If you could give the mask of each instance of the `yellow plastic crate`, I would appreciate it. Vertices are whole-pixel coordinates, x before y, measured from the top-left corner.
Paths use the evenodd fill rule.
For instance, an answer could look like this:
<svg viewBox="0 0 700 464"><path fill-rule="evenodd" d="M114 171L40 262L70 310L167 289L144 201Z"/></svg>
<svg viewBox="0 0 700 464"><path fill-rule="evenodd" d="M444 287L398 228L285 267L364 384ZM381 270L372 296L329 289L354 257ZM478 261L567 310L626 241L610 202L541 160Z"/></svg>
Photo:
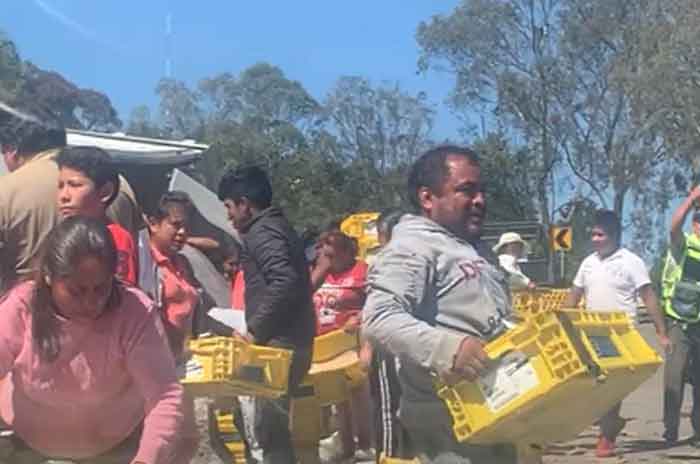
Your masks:
<svg viewBox="0 0 700 464"><path fill-rule="evenodd" d="M356 239L358 244L358 258L367 259L376 249L379 245L376 227L376 221L380 214L376 212L368 212L354 214L345 219L340 226L342 232Z"/></svg>
<svg viewBox="0 0 700 464"><path fill-rule="evenodd" d="M487 374L474 383L462 382L454 386L437 385L438 396L444 401L452 416L455 436L460 441L483 444L503 443L538 444L571 439L598 419L652 375L661 363L658 354L650 348L623 313L590 313L578 311L554 311L533 316L487 345L485 350L493 362Z"/></svg>
<svg viewBox="0 0 700 464"><path fill-rule="evenodd" d="M319 363L328 361L336 357L345 352L355 350L359 350L359 339L357 334L348 333L343 330L335 330L326 334L315 337L313 348L312 363Z"/></svg>
<svg viewBox="0 0 700 464"><path fill-rule="evenodd" d="M278 397L286 394L291 360L291 351L282 349L252 345L238 339L227 337L208 337L203 339L193 340L188 344L192 356L186 365L186 374L182 382L183 386L195 396L226 397L244 395L268 397Z"/></svg>
<svg viewBox="0 0 700 464"><path fill-rule="evenodd" d="M548 312L561 309L569 293L569 289L536 289L532 290L513 291L513 308L515 313L522 317L530 317L544 312ZM583 309L583 301L579 307L579 309Z"/></svg>
<svg viewBox="0 0 700 464"><path fill-rule="evenodd" d="M413 459L406 459L394 458L388 457L382 454L379 460L379 464L420 464L420 462L417 458Z"/></svg>
<svg viewBox="0 0 700 464"><path fill-rule="evenodd" d="M351 334L341 330L336 330L315 338L312 365L305 383L313 386L321 404L326 405L344 401L349 397L350 389L361 384L367 380L367 374L360 366L358 351L359 351L359 338L357 334Z"/></svg>
<svg viewBox="0 0 700 464"><path fill-rule="evenodd" d="M242 436L235 426L233 419L233 415L230 410L224 410L216 408L210 408L209 413L209 428L210 440L215 451L221 460L233 464L246 464L245 447Z"/></svg>
<svg viewBox="0 0 700 464"><path fill-rule="evenodd" d="M596 391L605 391L604 397L594 392L585 399L585 405L599 410L609 406L607 398L616 398L621 401L652 375L663 361L659 355L647 342L635 327L627 314L620 312L600 312L567 310L560 313L570 321L576 336L578 336L593 360L601 369L605 379ZM580 410L575 408L571 412L572 416Z"/></svg>

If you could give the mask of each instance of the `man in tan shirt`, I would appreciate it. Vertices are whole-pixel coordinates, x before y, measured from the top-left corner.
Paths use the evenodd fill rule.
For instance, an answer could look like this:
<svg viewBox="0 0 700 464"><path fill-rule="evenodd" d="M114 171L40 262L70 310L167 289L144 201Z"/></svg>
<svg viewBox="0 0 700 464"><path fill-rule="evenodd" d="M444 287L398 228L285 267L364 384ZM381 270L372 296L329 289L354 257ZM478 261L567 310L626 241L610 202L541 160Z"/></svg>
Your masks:
<svg viewBox="0 0 700 464"><path fill-rule="evenodd" d="M0 289L6 289L17 280L29 277L33 270L33 263L45 238L58 220L56 212L56 194L58 170L53 158L60 149L66 145L66 132L53 114L40 108L14 109L3 107L0 111L0 151L10 173L3 176L0 185Z"/></svg>
<svg viewBox="0 0 700 464"><path fill-rule="evenodd" d="M66 146L66 131L51 112L41 108L16 109L0 106L0 151L10 173L3 176L0 182L0 292L8 288L17 280L30 277L33 271L33 262L38 256L42 243L59 219L56 206L56 191L58 183L58 168L53 159L61 149ZM135 235L138 225L133 218L139 218L140 213L131 188L124 178L120 176L120 194L115 201L119 206L110 217Z"/></svg>

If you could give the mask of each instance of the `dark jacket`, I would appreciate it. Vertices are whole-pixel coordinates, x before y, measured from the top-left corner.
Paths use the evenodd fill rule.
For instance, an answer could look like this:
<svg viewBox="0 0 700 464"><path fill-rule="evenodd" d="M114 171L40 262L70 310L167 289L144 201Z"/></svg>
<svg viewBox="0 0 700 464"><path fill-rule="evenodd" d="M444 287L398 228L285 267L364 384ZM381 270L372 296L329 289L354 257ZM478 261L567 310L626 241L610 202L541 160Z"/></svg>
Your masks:
<svg viewBox="0 0 700 464"><path fill-rule="evenodd" d="M281 211L273 206L260 212L241 230L243 243L241 260L246 286L245 294L246 324L258 344L285 346L292 348L307 348L312 346L316 328L315 313L313 307L309 271L302 242Z"/></svg>

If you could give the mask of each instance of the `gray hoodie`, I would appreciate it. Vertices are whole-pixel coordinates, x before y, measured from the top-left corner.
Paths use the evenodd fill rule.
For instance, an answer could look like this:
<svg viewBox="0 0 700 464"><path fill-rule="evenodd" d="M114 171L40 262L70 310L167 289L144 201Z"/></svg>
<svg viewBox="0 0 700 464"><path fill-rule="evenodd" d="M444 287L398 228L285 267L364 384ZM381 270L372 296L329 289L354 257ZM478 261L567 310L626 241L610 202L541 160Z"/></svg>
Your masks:
<svg viewBox="0 0 700 464"><path fill-rule="evenodd" d="M372 341L398 357L401 365L400 374L404 401L437 401L433 386L431 373L440 374L448 372L453 365L454 356L466 334L488 340L503 332L505 318L511 315L511 305L505 273L497 266L495 256L484 243L471 244L459 238L438 224L422 216L405 215L395 229L390 242L377 256L368 274L368 294L363 313L363 334Z"/></svg>

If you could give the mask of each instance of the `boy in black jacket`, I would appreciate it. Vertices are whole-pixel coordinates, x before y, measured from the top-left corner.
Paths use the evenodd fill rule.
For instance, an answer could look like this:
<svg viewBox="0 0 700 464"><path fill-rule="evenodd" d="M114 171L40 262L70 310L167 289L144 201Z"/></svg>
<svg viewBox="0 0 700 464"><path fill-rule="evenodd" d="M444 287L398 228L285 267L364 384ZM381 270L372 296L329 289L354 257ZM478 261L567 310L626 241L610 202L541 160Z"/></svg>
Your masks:
<svg viewBox="0 0 700 464"><path fill-rule="evenodd" d="M256 344L279 347L293 350L293 356L288 389L290 393L297 387L310 367L313 341L316 326L313 306L309 273L302 242L281 211L271 205L272 189L266 173L258 167L252 166L229 170L219 184L218 195L225 205L234 228L240 233L243 243L240 260L244 274L246 289L245 295L246 321L250 340ZM256 399L256 417L255 432L263 452L265 464L287 463L292 464L296 463L289 430L289 397L276 400Z"/></svg>

